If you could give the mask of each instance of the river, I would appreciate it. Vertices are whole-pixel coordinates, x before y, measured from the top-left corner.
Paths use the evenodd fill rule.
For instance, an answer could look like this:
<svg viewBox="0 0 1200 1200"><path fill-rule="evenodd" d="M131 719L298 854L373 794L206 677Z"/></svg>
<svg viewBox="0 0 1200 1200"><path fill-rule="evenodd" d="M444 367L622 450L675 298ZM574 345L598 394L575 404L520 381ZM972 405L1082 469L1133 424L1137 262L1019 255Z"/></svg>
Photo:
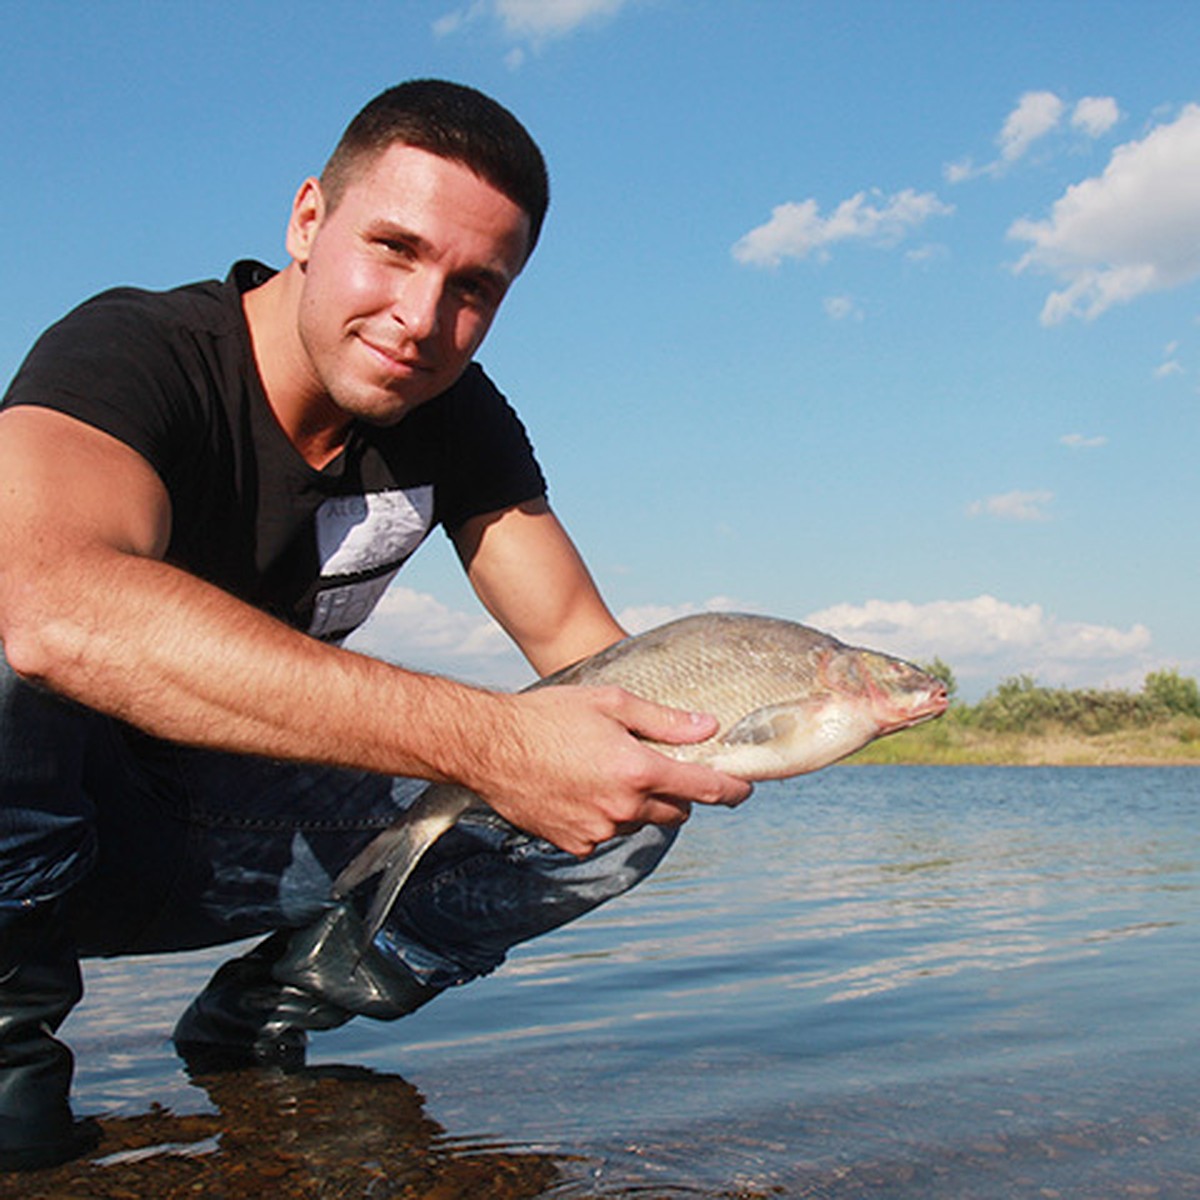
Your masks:
<svg viewBox="0 0 1200 1200"><path fill-rule="evenodd" d="M392 1027L365 1020L314 1038L307 1075L188 1080L167 1041L174 1018L224 955L218 952L87 964L88 994L64 1032L78 1054L76 1108L102 1117L107 1141L71 1178L82 1194L636 1198L896 1197L1181 1198L1200 1194L1200 770L1192 768L948 768L852 766L759 788L740 811L697 812L659 873L632 894L561 932L519 949L497 975L454 992Z"/></svg>

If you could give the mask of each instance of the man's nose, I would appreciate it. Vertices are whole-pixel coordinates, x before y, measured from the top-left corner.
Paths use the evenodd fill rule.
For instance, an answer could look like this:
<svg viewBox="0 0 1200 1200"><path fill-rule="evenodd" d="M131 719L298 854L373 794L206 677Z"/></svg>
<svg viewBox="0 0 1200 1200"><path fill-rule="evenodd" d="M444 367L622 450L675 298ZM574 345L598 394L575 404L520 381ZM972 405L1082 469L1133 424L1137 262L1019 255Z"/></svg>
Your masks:
<svg viewBox="0 0 1200 1200"><path fill-rule="evenodd" d="M444 282L431 271L415 271L406 276L395 298L392 308L393 317L402 325L413 340L420 341L429 339L437 333L440 321L440 311L445 291Z"/></svg>

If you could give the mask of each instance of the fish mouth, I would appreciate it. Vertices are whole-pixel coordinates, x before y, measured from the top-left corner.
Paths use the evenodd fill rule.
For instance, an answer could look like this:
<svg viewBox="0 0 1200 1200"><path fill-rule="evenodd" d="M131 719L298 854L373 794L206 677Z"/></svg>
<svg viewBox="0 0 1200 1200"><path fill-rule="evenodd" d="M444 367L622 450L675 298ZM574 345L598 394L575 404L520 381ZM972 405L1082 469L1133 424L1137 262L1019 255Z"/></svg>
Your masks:
<svg viewBox="0 0 1200 1200"><path fill-rule="evenodd" d="M882 733L891 733L923 723L941 716L949 707L949 697L945 685L938 685L928 691L927 695L908 708L903 714L883 723Z"/></svg>

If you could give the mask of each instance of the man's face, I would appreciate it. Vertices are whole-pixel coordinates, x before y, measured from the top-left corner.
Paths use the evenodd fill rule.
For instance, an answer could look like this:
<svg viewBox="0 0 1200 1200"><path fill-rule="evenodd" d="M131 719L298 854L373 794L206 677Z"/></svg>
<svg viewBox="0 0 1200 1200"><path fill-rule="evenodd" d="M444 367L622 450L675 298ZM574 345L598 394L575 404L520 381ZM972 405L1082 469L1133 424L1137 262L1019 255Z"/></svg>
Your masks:
<svg viewBox="0 0 1200 1200"><path fill-rule="evenodd" d="M354 176L331 212L316 181L307 181L298 194L288 232L288 250L304 272L297 328L314 385L346 415L379 424L392 424L420 404L443 392L460 377L486 334L503 297L524 264L530 225L525 211L464 165L400 143L386 150Z"/></svg>

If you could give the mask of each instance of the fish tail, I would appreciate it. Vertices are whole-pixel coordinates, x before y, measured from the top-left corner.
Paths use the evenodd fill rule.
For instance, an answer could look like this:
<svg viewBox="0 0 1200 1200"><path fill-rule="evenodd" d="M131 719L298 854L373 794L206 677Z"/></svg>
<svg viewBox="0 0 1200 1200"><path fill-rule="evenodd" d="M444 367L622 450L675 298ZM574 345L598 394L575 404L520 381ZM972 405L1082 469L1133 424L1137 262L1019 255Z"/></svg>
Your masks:
<svg viewBox="0 0 1200 1200"><path fill-rule="evenodd" d="M402 819L386 828L373 839L342 871L333 882L332 894L335 899L344 899L365 881L384 870L395 855L403 852L403 843L409 839Z"/></svg>
<svg viewBox="0 0 1200 1200"><path fill-rule="evenodd" d="M395 841L393 850L383 868L381 879L366 915L363 948L368 946L380 929L423 855L444 830L431 831L426 824L404 827Z"/></svg>
<svg viewBox="0 0 1200 1200"><path fill-rule="evenodd" d="M454 823L476 798L465 789L452 786L428 788L405 814L379 834L346 866L333 883L333 898L344 899L358 886L376 874L382 874L365 919L363 950L367 947L378 932L419 862L428 850Z"/></svg>

